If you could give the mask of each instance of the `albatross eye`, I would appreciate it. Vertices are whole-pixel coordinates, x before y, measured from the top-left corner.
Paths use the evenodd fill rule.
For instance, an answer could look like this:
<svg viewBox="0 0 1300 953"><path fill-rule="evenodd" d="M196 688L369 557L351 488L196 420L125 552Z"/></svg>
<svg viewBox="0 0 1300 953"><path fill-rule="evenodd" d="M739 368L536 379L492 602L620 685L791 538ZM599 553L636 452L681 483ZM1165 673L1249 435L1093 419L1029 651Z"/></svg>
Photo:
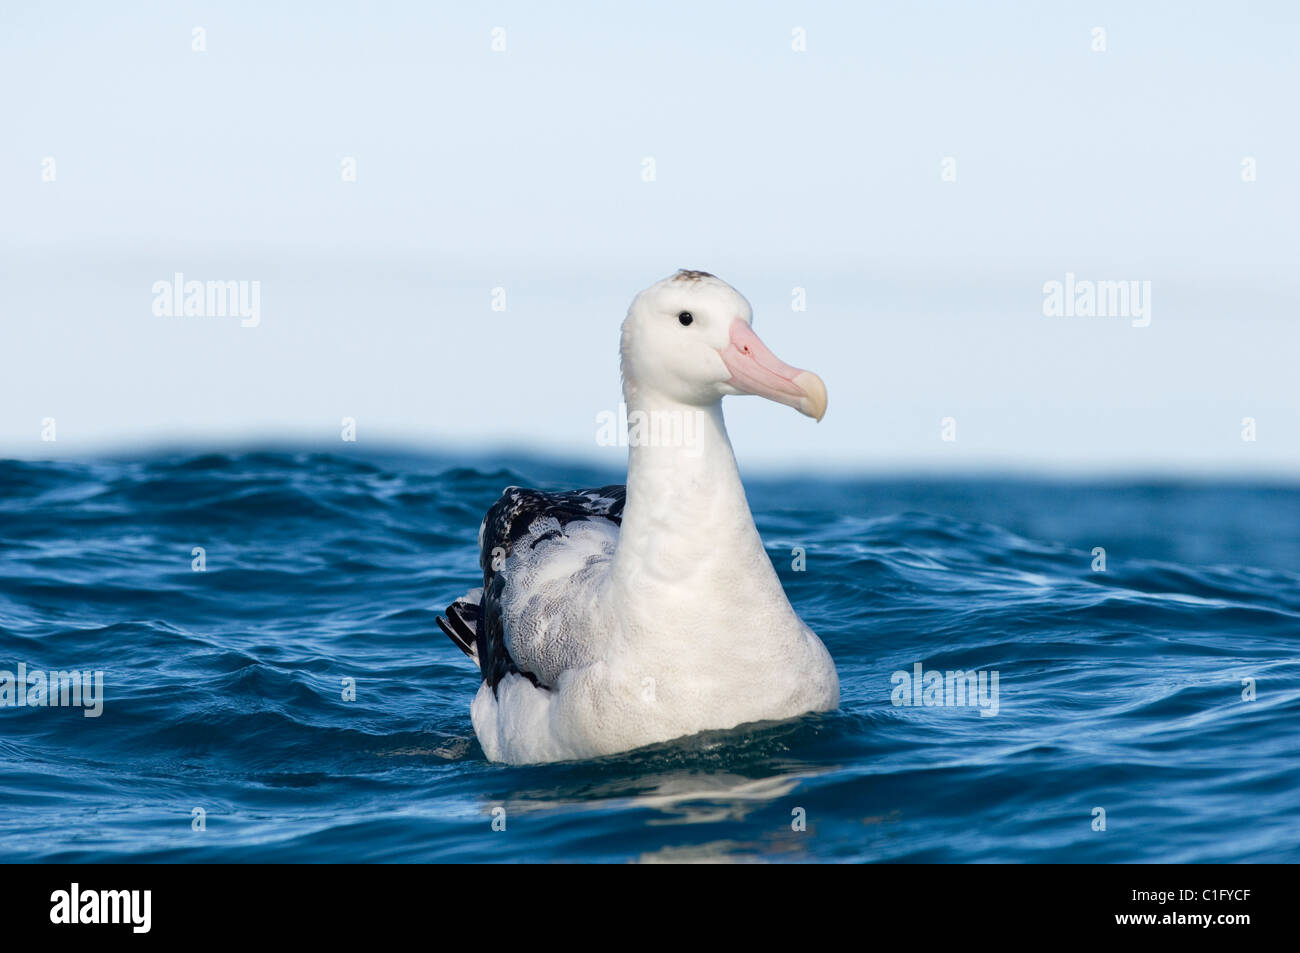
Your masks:
<svg viewBox="0 0 1300 953"><path fill-rule="evenodd" d="M678 319L682 326L689 326L693 321L693 315L688 311L679 312Z"/></svg>

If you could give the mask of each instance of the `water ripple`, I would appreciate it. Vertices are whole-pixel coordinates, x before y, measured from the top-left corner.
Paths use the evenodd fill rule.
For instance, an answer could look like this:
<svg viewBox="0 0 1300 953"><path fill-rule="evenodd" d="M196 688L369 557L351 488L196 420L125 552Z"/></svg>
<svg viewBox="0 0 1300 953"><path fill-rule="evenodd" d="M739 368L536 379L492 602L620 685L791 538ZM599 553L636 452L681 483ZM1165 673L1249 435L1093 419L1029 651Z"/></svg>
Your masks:
<svg viewBox="0 0 1300 953"><path fill-rule="evenodd" d="M0 462L0 669L103 671L103 714L90 719L77 707L0 707L0 852L6 860L297 860L920 861L1246 861L1300 860L1300 491L1278 486L891 480L750 481L751 506L794 605L832 649L844 684L840 711L703 735L587 763L511 768L485 763L467 719L476 673L434 627L434 614L475 581L477 521L505 485L596 486L618 475L541 460L471 466L462 461L266 450L59 463ZM997 715L973 705L896 705L897 677L922 670L998 673Z"/></svg>

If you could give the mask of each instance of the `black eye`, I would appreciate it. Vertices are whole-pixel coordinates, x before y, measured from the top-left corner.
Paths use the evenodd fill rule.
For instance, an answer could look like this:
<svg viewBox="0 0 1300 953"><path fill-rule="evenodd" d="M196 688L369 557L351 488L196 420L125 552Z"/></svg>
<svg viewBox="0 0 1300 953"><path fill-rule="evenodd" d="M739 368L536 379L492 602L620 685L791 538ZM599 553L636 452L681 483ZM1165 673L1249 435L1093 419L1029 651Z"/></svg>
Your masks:
<svg viewBox="0 0 1300 953"><path fill-rule="evenodd" d="M693 315L688 311L684 311L678 314L678 321L684 326L689 326L693 321Z"/></svg>

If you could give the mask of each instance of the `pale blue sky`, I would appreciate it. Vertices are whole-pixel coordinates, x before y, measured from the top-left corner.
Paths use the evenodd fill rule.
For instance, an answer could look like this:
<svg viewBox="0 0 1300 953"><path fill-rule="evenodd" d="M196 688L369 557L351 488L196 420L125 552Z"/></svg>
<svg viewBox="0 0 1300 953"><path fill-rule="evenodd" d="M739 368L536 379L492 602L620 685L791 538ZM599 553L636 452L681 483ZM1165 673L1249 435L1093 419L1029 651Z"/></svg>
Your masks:
<svg viewBox="0 0 1300 953"><path fill-rule="evenodd" d="M619 452L595 446L595 414L618 405L617 328L634 292L678 267L705 268L730 281L754 303L757 329L779 355L826 378L831 410L820 426L757 399L728 400L728 417L741 461L779 465L1293 473L1300 462L1298 235L1300 12L1291 4L664 4L619 8L602 4L314 4L296 13L288 4L7 4L0 22L0 456L79 454L162 442L337 441L341 416L356 417L360 441L397 441L421 450L502 444L616 462ZM261 325L242 329L236 319L155 317L150 287L179 270L189 278L261 282ZM1066 276L1152 282L1152 326L1134 329L1125 318L1046 318L1041 285ZM56 418L58 443L40 442L44 417ZM1245 416L1258 420L1258 441L1240 440ZM342 158L356 158L357 182L341 181ZM793 287L807 288L807 311L790 309ZM944 416L956 418L957 441L939 439ZM1245 156L1257 161L1258 181L1241 181ZM943 158L956 158L956 182L941 181ZM806 29L807 52L791 50L793 28ZM506 289L507 311L492 311L492 288ZM506 51L492 52L492 28L505 28ZM204 28L207 52L192 51L192 28ZM1096 26L1106 29L1106 52L1091 50ZM656 181L642 181L643 158L655 158ZM56 180L41 181L44 158L55 159Z"/></svg>

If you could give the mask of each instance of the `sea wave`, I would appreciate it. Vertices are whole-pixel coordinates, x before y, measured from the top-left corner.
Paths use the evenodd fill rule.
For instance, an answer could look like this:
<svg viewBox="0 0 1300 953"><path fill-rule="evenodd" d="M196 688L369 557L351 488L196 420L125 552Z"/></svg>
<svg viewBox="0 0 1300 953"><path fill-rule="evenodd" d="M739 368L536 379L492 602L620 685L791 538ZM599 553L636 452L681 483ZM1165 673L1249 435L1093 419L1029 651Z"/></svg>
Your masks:
<svg viewBox="0 0 1300 953"><path fill-rule="evenodd" d="M0 707L0 853L6 860L530 860L1247 861L1300 859L1300 492L1288 486L935 479L750 479L750 505L792 602L833 652L843 685L841 710L778 724L742 726L595 761L512 769L485 762L468 722L477 673L433 625L436 613L477 581L477 522L507 484L566 487L617 482L617 473L525 459L475 465L437 458L269 450L70 462L0 462L0 669L103 671L103 715L56 707ZM897 704L898 677L920 670L998 673L998 707ZM507 833L491 829L496 807L506 808Z"/></svg>

